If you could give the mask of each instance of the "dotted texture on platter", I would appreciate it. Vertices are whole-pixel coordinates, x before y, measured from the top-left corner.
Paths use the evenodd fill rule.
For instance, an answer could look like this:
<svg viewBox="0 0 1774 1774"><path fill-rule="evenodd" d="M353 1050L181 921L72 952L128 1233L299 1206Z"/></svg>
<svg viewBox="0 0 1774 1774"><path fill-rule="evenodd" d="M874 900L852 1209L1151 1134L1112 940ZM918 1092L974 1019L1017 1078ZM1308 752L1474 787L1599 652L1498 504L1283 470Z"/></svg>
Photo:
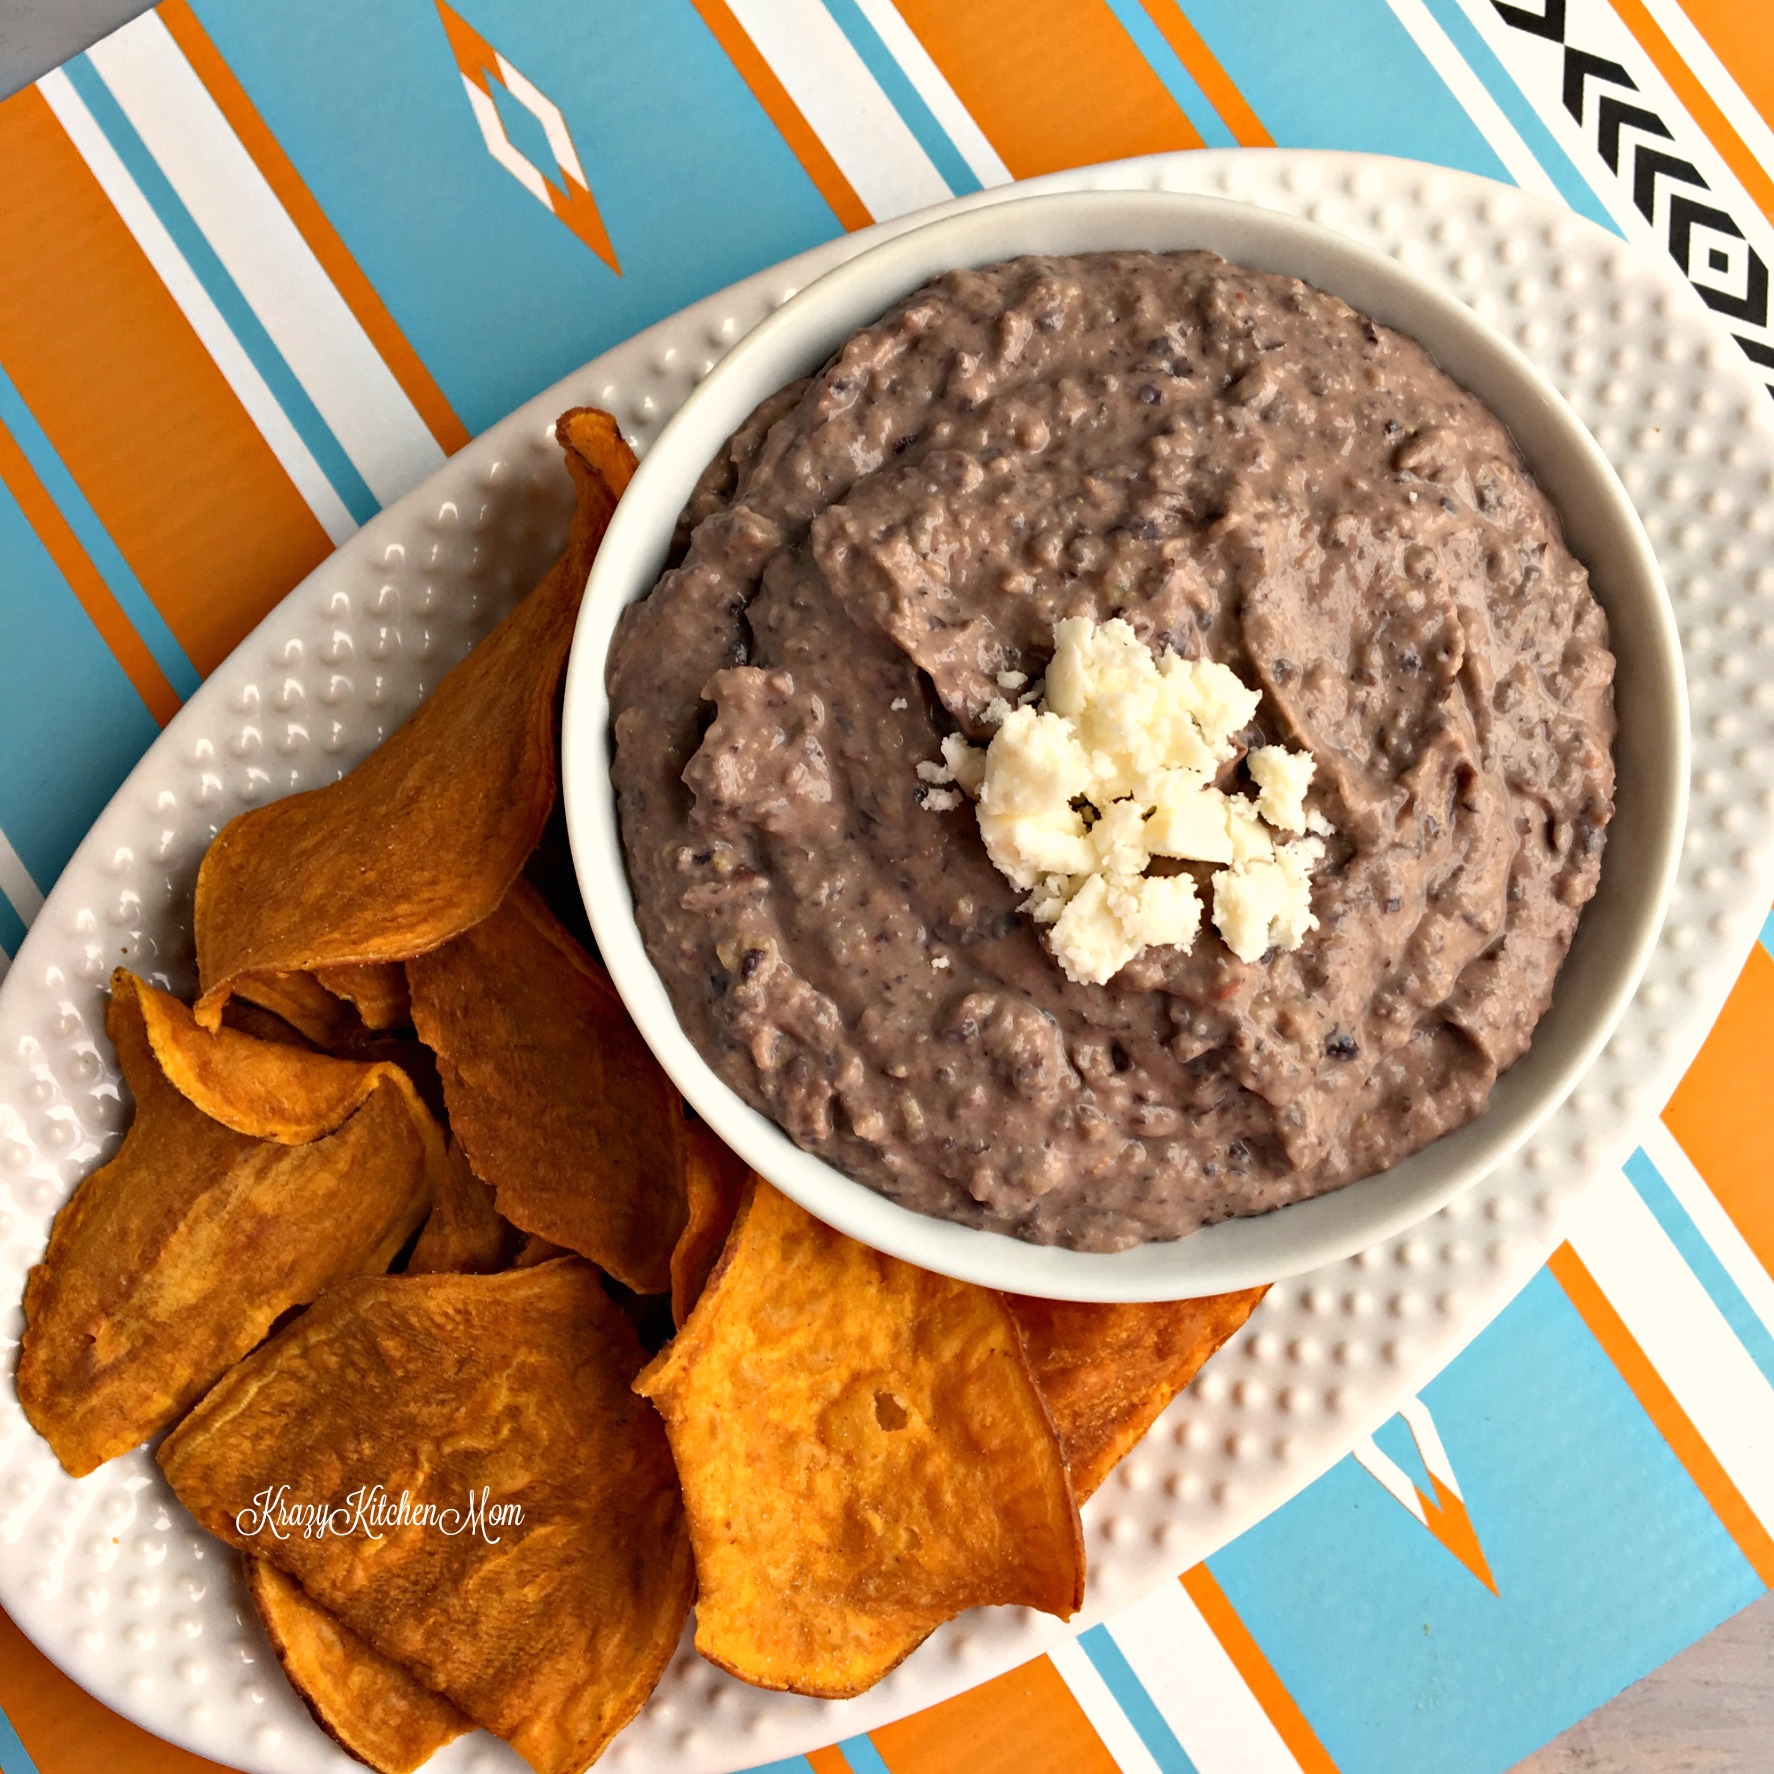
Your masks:
<svg viewBox="0 0 1774 1774"><path fill-rule="evenodd" d="M1562 389L1623 477L1662 563L1680 623L1693 709L1694 769L1687 845L1669 921L1642 987L1605 1052L1527 1148L1445 1210L1385 1245L1277 1286L1256 1316L1086 1509L1091 1573L1085 1613L1068 1628L1021 1610L982 1610L950 1624L867 1697L830 1704L753 1691L702 1664L685 1645L643 1716L607 1751L605 1766L650 1774L710 1774L786 1756L871 1728L999 1673L1174 1576L1299 1491L1436 1374L1528 1280L1556 1240L1560 1214L1588 1180L1623 1157L1633 1121L1659 1109L1715 1017L1768 905L1774 793L1774 408L1679 273L1552 204L1469 176L1375 157L1281 150L1168 155L1052 177L1015 189L1152 188L1232 197L1304 216L1386 252L1445 287L1512 340ZM642 450L716 357L800 286L900 223L826 245L706 300L598 359L482 436L323 563L218 670L149 752L68 866L0 990L0 1341L12 1370L24 1279L61 1201L116 1144L127 1115L103 1025L105 980L119 961L182 990L190 986L189 904L197 863L215 831L242 808L331 779L370 750L540 573L560 541L568 494L549 424L569 404L608 405ZM306 1774L359 1767L319 1734L277 1671L239 1585L234 1558L186 1519L143 1450L72 1482L24 1421L9 1381L0 1389L0 1602L57 1663L116 1710L198 1753L257 1774ZM476 1734L434 1758L440 1774L521 1769L505 1747Z"/></svg>

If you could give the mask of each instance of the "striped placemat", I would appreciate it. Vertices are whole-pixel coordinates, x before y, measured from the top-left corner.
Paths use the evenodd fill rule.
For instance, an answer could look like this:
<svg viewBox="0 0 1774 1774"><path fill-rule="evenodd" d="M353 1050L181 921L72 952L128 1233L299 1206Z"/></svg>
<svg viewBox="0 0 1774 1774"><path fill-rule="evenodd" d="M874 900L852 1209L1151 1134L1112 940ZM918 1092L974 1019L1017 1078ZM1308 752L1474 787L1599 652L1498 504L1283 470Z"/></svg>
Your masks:
<svg viewBox="0 0 1774 1774"><path fill-rule="evenodd" d="M81 834L155 733L252 624L335 545L477 431L582 361L695 298L833 234L964 192L1077 164L1191 146L1322 146L1402 154L1517 182L1675 259L1754 363L1774 375L1767 264L1774 258L1774 41L1760 7L1721 0L655 0L172 0L0 106L0 970ZM1301 1496L1180 1580L1062 1650L914 1718L778 1767L796 1774L1323 1774L1495 1774L1774 1584L1774 925L1771 920L1707 1046L1641 1151L1593 1197L1544 1273L1409 1407ZM0 1615L0 1768L7 1774L166 1774L209 1766L128 1726L56 1673Z"/></svg>

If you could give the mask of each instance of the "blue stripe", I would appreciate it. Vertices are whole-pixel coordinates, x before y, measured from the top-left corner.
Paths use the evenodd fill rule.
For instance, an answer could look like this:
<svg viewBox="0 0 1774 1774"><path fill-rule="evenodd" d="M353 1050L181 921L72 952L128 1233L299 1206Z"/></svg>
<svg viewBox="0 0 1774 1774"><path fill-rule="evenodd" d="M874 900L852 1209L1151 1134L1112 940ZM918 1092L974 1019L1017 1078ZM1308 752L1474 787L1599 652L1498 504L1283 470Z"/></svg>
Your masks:
<svg viewBox="0 0 1774 1774"><path fill-rule="evenodd" d="M1763 1323L1647 1154L1640 1148L1625 1163L1624 1172L1723 1315L1770 1385L1774 1387L1774 1333Z"/></svg>
<svg viewBox="0 0 1774 1774"><path fill-rule="evenodd" d="M0 365L0 425L11 434L130 623L181 700L190 698L202 680L182 647L86 499L4 369Z"/></svg>
<svg viewBox="0 0 1774 1774"><path fill-rule="evenodd" d="M260 376L356 522L365 523L379 511L379 504L233 280L90 61L84 54L64 65L71 83Z"/></svg>
<svg viewBox="0 0 1774 1774"><path fill-rule="evenodd" d="M797 1756L765 1764L758 1765L742 1772L744 1774L813 1774L811 1765L805 1757Z"/></svg>
<svg viewBox="0 0 1774 1774"><path fill-rule="evenodd" d="M864 1735L842 1741L838 1746L853 1774L890 1774L889 1768L868 1736Z"/></svg>
<svg viewBox="0 0 1774 1774"><path fill-rule="evenodd" d="M434 6L339 0L192 0L203 27L471 433L501 419L518 401L698 297L842 232L836 217L688 0L528 0L522 5L458 4L458 9L559 104L623 269L620 277L487 154ZM641 70L670 70L669 101L657 80L639 77Z"/></svg>
<svg viewBox="0 0 1774 1774"><path fill-rule="evenodd" d="M1177 104L1197 130L1208 148L1235 147L1238 142L1138 0L1108 0L1111 11Z"/></svg>
<svg viewBox="0 0 1774 1774"><path fill-rule="evenodd" d="M1619 236L1623 232L1474 25L1455 0L1424 0L1425 4L1571 208Z"/></svg>
<svg viewBox="0 0 1774 1774"><path fill-rule="evenodd" d="M981 190L981 183L910 80L854 0L824 0L826 9L927 154L953 193L963 195Z"/></svg>
<svg viewBox="0 0 1774 1774"><path fill-rule="evenodd" d="M1765 950L1774 958L1774 912L1771 912L1763 924L1760 939Z"/></svg>
<svg viewBox="0 0 1774 1774"><path fill-rule="evenodd" d="M1167 1723L1155 1702L1141 1683L1106 1625L1096 1625L1080 1635L1078 1642L1163 1774L1198 1774L1195 1767Z"/></svg>
<svg viewBox="0 0 1774 1774"><path fill-rule="evenodd" d="M1384 0L1260 0L1187 0L1186 15L1277 143L1290 148L1323 147L1402 155L1505 180L1508 174L1478 128L1450 98L1440 78Z"/></svg>
<svg viewBox="0 0 1774 1774"><path fill-rule="evenodd" d="M0 825L36 883L47 890L122 778L156 736L156 723L8 490L0 486L0 735Z"/></svg>
<svg viewBox="0 0 1774 1774"><path fill-rule="evenodd" d="M1554 1278L1546 1270L1424 1391L1499 1591L1495 1595L1350 1458L1209 1560L1209 1567L1336 1765L1352 1773L1419 1769L1441 1774L1497 1774L1766 1590Z"/></svg>
<svg viewBox="0 0 1774 1774"><path fill-rule="evenodd" d="M38 1774L36 1767L10 1722L0 1711L0 1774Z"/></svg>
<svg viewBox="0 0 1774 1774"><path fill-rule="evenodd" d="M5 895L0 893L0 948L9 958L16 955L25 935L26 927L21 917Z"/></svg>

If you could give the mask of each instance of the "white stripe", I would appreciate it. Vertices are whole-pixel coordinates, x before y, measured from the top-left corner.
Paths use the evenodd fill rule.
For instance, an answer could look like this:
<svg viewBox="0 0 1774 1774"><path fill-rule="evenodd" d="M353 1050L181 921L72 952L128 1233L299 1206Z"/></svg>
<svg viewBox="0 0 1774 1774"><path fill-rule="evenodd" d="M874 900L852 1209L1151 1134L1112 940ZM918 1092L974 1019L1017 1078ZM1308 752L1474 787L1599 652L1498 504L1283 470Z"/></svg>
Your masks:
<svg viewBox="0 0 1774 1774"><path fill-rule="evenodd" d="M1179 1584L1171 1581L1116 1615L1109 1630L1199 1774L1300 1774L1300 1766L1200 1612Z"/></svg>
<svg viewBox="0 0 1774 1774"><path fill-rule="evenodd" d="M1763 170L1774 172L1774 132L1675 0L1646 0L1649 12Z"/></svg>
<svg viewBox="0 0 1774 1774"><path fill-rule="evenodd" d="M553 210L548 188L540 171L509 141L493 99L465 74L462 81L470 104L490 155L545 207Z"/></svg>
<svg viewBox="0 0 1774 1774"><path fill-rule="evenodd" d="M1673 1135L1660 1120L1648 1126L1641 1141L1647 1155L1756 1316L1774 1334L1774 1278L1746 1240Z"/></svg>
<svg viewBox="0 0 1774 1774"><path fill-rule="evenodd" d="M1774 1529L1774 1391L1701 1284L1623 1173L1616 1172L1593 1183L1575 1202L1566 1228L1574 1249L1761 1524Z"/></svg>
<svg viewBox="0 0 1774 1774"><path fill-rule="evenodd" d="M11 958L1 946L0 949L0 982L3 982L10 969L11 963Z"/></svg>
<svg viewBox="0 0 1774 1774"><path fill-rule="evenodd" d="M1086 1652L1075 1638L1053 1648L1047 1654L1121 1774L1162 1774L1161 1770Z"/></svg>
<svg viewBox="0 0 1774 1774"><path fill-rule="evenodd" d="M28 927L35 919L41 909L44 896L28 869L4 833L0 830L0 889L22 922Z"/></svg>
<svg viewBox="0 0 1774 1774"><path fill-rule="evenodd" d="M862 13L981 184L988 188L1013 182L1011 172L891 0L855 0Z"/></svg>
<svg viewBox="0 0 1774 1774"><path fill-rule="evenodd" d="M559 167L581 185L588 184L563 117L558 108L501 54L495 51L498 73L508 91L540 124Z"/></svg>
<svg viewBox="0 0 1774 1774"><path fill-rule="evenodd" d="M952 194L946 182L844 34L818 0L731 0L731 10L874 218L882 220L948 199Z"/></svg>
<svg viewBox="0 0 1774 1774"><path fill-rule="evenodd" d="M57 69L37 82L38 89L263 438L332 542L339 545L357 529L355 521L67 78L65 72Z"/></svg>
<svg viewBox="0 0 1774 1774"><path fill-rule="evenodd" d="M1489 92L1421 0L1388 0L1388 4L1449 90L1469 116L1520 188L1564 205L1564 197Z"/></svg>
<svg viewBox="0 0 1774 1774"><path fill-rule="evenodd" d="M1463 1495L1429 1409L1421 1397L1407 1399L1401 1406L1398 1413L1409 1429L1425 1467L1431 1477L1456 1498L1463 1502Z"/></svg>
<svg viewBox="0 0 1774 1774"><path fill-rule="evenodd" d="M1398 1465L1380 1449L1372 1437L1364 1437L1350 1449L1352 1457L1372 1477L1421 1524L1427 1526L1426 1510L1416 1486Z"/></svg>
<svg viewBox="0 0 1774 1774"><path fill-rule="evenodd" d="M159 17L149 12L93 47L89 58L377 501L386 506L443 463L440 447Z"/></svg>

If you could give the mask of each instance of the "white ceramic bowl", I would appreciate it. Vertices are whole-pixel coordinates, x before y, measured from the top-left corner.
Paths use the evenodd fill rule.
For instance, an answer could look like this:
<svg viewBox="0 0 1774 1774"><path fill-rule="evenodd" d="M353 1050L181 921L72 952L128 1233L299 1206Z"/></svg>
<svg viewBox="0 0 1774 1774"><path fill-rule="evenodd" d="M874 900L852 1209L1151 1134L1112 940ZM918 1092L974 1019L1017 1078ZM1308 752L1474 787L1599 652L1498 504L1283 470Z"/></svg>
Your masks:
<svg viewBox="0 0 1774 1774"><path fill-rule="evenodd" d="M624 496L591 572L567 678L563 746L565 808L577 871L597 943L642 1034L695 1109L752 1166L821 1219L868 1244L935 1271L1002 1288L1065 1299L1136 1300L1193 1296L1273 1280L1342 1258L1432 1213L1515 1150L1573 1086L1608 1036L1635 987L1658 933L1678 856L1686 806L1688 715L1678 642L1658 568L1637 516L1606 459L1564 401L1519 352L1437 287L1383 256L1312 224L1243 204L1163 193L1099 191L1010 200L943 218L888 239L811 283L737 345L668 422ZM611 784L606 655L619 612L657 582L676 520L700 471L763 398L819 366L852 332L937 273L1034 252L1061 253L1117 248L1207 248L1240 265L1300 277L1416 339L1503 419L1554 505L1607 613L1618 666L1617 808L1600 881L1528 1053L1502 1077L1484 1114L1386 1171L1311 1201L1113 1254L1064 1251L922 1215L899 1206L805 1151L735 1094L703 1060L682 1030L634 922Z"/></svg>

